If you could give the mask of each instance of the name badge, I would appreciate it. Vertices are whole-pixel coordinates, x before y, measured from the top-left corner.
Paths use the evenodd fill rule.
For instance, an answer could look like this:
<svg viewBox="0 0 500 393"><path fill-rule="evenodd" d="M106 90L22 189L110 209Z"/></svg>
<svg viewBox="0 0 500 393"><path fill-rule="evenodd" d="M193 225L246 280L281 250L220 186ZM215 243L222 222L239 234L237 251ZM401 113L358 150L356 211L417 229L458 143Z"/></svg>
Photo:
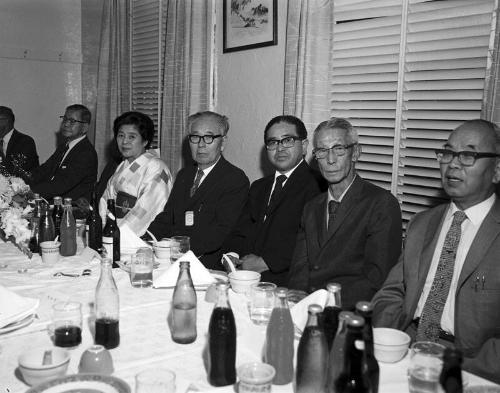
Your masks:
<svg viewBox="0 0 500 393"><path fill-rule="evenodd" d="M194 224L194 212L192 211L186 211L185 214L185 226L193 226Z"/></svg>

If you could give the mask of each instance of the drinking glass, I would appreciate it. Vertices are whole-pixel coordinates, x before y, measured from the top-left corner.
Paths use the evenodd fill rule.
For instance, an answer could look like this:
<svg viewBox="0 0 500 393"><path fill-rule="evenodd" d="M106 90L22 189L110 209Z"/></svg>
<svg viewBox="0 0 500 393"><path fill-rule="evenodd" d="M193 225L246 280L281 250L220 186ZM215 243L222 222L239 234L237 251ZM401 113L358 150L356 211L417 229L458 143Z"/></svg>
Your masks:
<svg viewBox="0 0 500 393"><path fill-rule="evenodd" d="M171 263L175 262L179 258L188 251L190 250L190 240L189 236L175 236L171 238L171 250L170 248L171 256Z"/></svg>
<svg viewBox="0 0 500 393"><path fill-rule="evenodd" d="M253 323L259 325L265 325L269 322L270 316L274 306L276 285L274 283L266 282L262 282L251 285L250 293L250 317Z"/></svg>
<svg viewBox="0 0 500 393"><path fill-rule="evenodd" d="M151 287L153 283L153 261L152 257L138 251L137 254L131 256L130 271L130 275L131 283L133 287L138 287L142 288Z"/></svg>
<svg viewBox="0 0 500 393"><path fill-rule="evenodd" d="M175 380L175 373L168 369L163 369L159 368L157 369L149 369L141 372L136 375L136 393L175 393L176 389Z"/></svg>
<svg viewBox="0 0 500 393"><path fill-rule="evenodd" d="M82 322L81 303L77 302L57 302L52 306L53 316L53 323L52 325L55 345L61 347L73 347L79 345L82 340L81 334Z"/></svg>
<svg viewBox="0 0 500 393"><path fill-rule="evenodd" d="M422 342L416 342L411 346L410 353L410 362L408 370L409 392L412 393L439 393L439 378L442 367L442 358L445 347L437 343L420 341Z"/></svg>

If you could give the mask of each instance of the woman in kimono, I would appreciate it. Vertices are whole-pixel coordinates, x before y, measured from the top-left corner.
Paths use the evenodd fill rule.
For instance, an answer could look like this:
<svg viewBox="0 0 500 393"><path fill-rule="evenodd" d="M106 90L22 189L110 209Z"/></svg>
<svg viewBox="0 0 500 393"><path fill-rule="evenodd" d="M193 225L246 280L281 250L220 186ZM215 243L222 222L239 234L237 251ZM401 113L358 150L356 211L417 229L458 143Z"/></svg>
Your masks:
<svg viewBox="0 0 500 393"><path fill-rule="evenodd" d="M114 135L118 149L123 158L108 182L99 204L99 211L104 223L107 212L107 199L115 199L116 207L116 214L119 227L126 225L138 236L142 236L155 217L163 210L169 196L172 186L172 178L169 169L154 150L147 150L153 140L154 134L154 124L150 117L140 112L126 112L115 119L113 127Z"/></svg>

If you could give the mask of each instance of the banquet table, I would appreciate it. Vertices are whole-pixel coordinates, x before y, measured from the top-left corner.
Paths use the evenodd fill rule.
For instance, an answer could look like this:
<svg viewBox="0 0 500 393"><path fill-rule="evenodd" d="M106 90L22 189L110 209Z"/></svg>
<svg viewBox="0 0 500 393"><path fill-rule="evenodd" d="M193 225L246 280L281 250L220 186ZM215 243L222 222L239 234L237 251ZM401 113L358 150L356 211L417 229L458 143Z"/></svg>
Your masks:
<svg viewBox="0 0 500 393"><path fill-rule="evenodd" d="M53 345L48 332L51 316L51 305L57 301L78 301L82 303L84 320L82 332L82 344L72 350L68 374L77 373L79 360L83 351L93 344L93 301L100 268L97 260L87 261L79 255L62 258L53 265L44 265L38 255L33 256L31 261L10 243L0 243L0 284L21 295L41 299L35 322L26 327L0 336L0 392L20 393L29 389L19 375L17 359L19 355L30 348ZM129 274L121 269L114 269L113 274L120 294L120 331L121 339L119 347L110 351L113 357L115 370L113 375L126 381L134 392L134 376L143 369L160 367L171 369L176 373L177 393L194 391L209 392L235 392L234 387L213 388L208 384L203 359L207 331L213 304L205 301L205 291L198 291L197 326L198 336L195 342L187 345L177 344L172 341L167 321L173 289L133 288L130 283ZM250 361L260 361L265 334L265 327L257 326L250 321L246 297L230 291L230 302L235 316L237 328L237 366ZM380 393L397 393L408 392L406 373L408 361L408 355L402 361L392 364L380 363ZM54 277L55 272L80 272L89 267L92 271L91 276L75 277ZM469 386L492 384L470 373L464 373L464 380ZM293 392L293 385L273 386L273 392ZM154 274L155 278L168 268L169 262L162 262Z"/></svg>

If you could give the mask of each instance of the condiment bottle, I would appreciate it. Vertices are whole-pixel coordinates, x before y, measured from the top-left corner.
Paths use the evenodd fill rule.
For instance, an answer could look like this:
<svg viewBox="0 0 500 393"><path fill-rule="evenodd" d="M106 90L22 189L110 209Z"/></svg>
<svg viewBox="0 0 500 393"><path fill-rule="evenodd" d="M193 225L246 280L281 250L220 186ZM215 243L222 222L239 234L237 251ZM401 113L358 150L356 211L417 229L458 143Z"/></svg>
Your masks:
<svg viewBox="0 0 500 393"><path fill-rule="evenodd" d="M288 289L280 287L275 290L275 304L267 327L266 336L266 343L265 362L273 366L276 373L272 384L281 385L289 383L293 380L294 372L293 364L294 348L294 328L287 300L287 295Z"/></svg>
<svg viewBox="0 0 500 393"><path fill-rule="evenodd" d="M455 348L445 348L443 356L443 365L440 376L439 381L445 393L463 393L463 387L461 369L461 365L463 361L463 356L461 351Z"/></svg>
<svg viewBox="0 0 500 393"><path fill-rule="evenodd" d="M208 346L209 356L208 379L211 385L216 386L224 386L236 383L236 372L235 368L236 356L236 328L234 316L229 303L228 294L229 283L218 283L216 287L217 289L217 302L215 306L210 319L208 335Z"/></svg>
<svg viewBox="0 0 500 393"><path fill-rule="evenodd" d="M106 223L104 228L102 232L102 242L107 256L112 259L113 263L113 268L119 267L116 262L120 260L120 231L117 224L116 220L115 203L114 199L107 199L107 214Z"/></svg>
<svg viewBox="0 0 500 393"><path fill-rule="evenodd" d="M41 205L41 214L38 228L39 234L38 238L39 244L45 241L53 241L55 238L55 229L53 221L51 216L48 211L48 206L44 201ZM38 249L41 255L41 248Z"/></svg>
<svg viewBox="0 0 500 393"><path fill-rule="evenodd" d="M322 393L326 392L328 352L328 349L324 330L319 320L323 308L315 303L308 306L308 320L300 340L298 348L297 357L296 384L296 393L308 393L313 392Z"/></svg>
<svg viewBox="0 0 500 393"><path fill-rule="evenodd" d="M380 375L379 365L374 355L374 347L373 334L372 321L373 307L372 303L365 301L360 301L356 303L356 313L364 318L365 324L363 330L363 337L365 344L365 349L364 366L370 380L371 388L373 393L378 393L379 381L379 373Z"/></svg>
<svg viewBox="0 0 500 393"><path fill-rule="evenodd" d="M117 287L112 274L112 262L110 258L103 258L101 264L101 273L97 284L95 298L95 311L96 315L95 328L95 344L103 345L105 348L110 349L117 347L120 343L119 322L119 295Z"/></svg>
<svg viewBox="0 0 500 393"><path fill-rule="evenodd" d="M342 371L345 360L345 344L347 332L347 322L355 313L348 311L342 311L339 315L339 323L338 330L331 349L329 359L327 389L328 393L335 393L335 382Z"/></svg>
<svg viewBox="0 0 500 393"><path fill-rule="evenodd" d="M60 236L60 227L63 214L62 197L58 196L54 196L54 207L52 213L52 218L54 223L56 236Z"/></svg>
<svg viewBox="0 0 500 393"><path fill-rule="evenodd" d="M194 342L197 336L196 324L197 298L196 294L190 273L190 263L182 260L179 267L179 273L172 299L171 320L171 336L173 341L182 344L188 344Z"/></svg>
<svg viewBox="0 0 500 393"><path fill-rule="evenodd" d="M327 283L327 289L328 293L326 305L323 311L323 324L329 352L331 350L334 339L338 329L338 316L342 310L341 301L341 284L335 283Z"/></svg>
<svg viewBox="0 0 500 393"><path fill-rule="evenodd" d="M87 241L86 243L88 247L98 251L102 248L102 220L98 212L95 189L93 190L91 196L91 201L89 207L89 211L86 220L86 233Z"/></svg>
<svg viewBox="0 0 500 393"><path fill-rule="evenodd" d="M77 247L76 240L76 223L72 211L71 198L64 198L64 202L63 213L62 219L60 223L60 237L61 245L60 252L62 256L72 256L76 254Z"/></svg>

